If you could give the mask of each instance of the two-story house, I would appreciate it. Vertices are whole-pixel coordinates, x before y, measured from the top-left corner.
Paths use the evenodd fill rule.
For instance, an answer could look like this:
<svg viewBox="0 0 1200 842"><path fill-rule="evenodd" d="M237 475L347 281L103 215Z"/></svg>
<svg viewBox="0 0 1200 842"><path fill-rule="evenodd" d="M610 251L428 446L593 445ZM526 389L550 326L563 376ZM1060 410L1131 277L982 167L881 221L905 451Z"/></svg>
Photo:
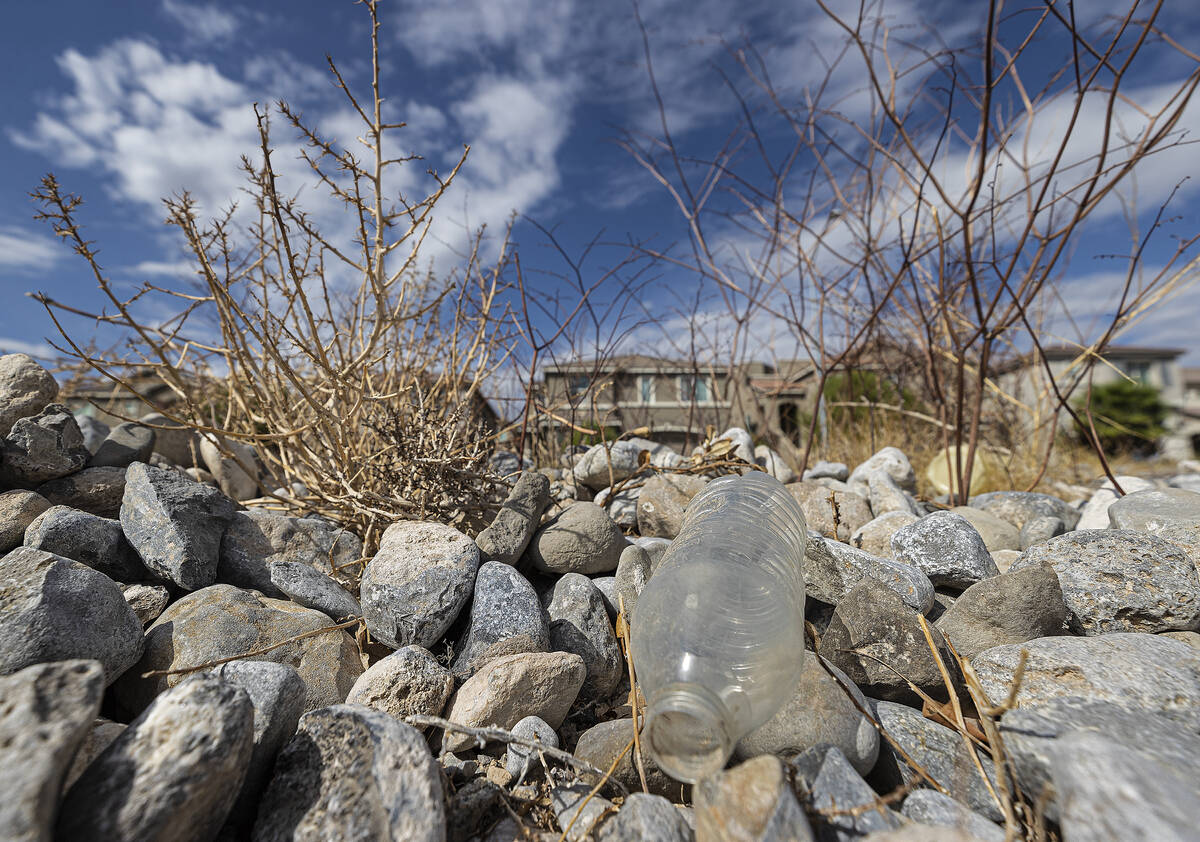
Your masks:
<svg viewBox="0 0 1200 842"><path fill-rule="evenodd" d="M1141 346L1110 346L1102 354L1102 359L1095 362L1090 377L1093 386L1101 386L1127 377L1156 389L1169 412L1164 424L1168 431L1162 443L1163 454L1176 458L1188 458L1200 442L1200 377L1195 384L1195 395L1189 398L1189 386L1178 360L1185 351L1178 349ZM1044 367L1027 356L1007 367L1000 377L1000 388L1031 409L1033 420L1048 418L1057 403ZM1060 391L1073 403L1086 393L1088 379L1079 348L1074 346L1049 346L1044 348L1047 364ZM1072 420L1062 412L1057 420L1061 429L1069 428Z"/></svg>
<svg viewBox="0 0 1200 842"><path fill-rule="evenodd" d="M621 431L647 427L652 438L682 449L701 442L709 425L721 431L731 426L793 438L797 434L809 397L812 366L807 361L786 360L773 367L761 362L749 362L732 366L666 359L645 355L624 355L607 359L574 361L546 367L539 401L548 412L544 421L546 427L597 429L601 426Z"/></svg>

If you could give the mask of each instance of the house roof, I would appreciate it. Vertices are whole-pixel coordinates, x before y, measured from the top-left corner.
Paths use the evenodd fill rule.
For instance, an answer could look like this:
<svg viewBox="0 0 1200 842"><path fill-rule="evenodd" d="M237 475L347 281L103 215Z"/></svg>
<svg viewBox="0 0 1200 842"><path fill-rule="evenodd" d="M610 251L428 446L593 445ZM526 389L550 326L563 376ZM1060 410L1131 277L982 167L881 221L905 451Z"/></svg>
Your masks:
<svg viewBox="0 0 1200 842"><path fill-rule="evenodd" d="M1126 357L1150 359L1174 359L1185 353L1184 349L1147 346L1120 345L1108 345L1099 355L1109 360L1115 357ZM1074 359L1084 351L1076 345L1058 345L1043 346L1043 351L1049 360Z"/></svg>

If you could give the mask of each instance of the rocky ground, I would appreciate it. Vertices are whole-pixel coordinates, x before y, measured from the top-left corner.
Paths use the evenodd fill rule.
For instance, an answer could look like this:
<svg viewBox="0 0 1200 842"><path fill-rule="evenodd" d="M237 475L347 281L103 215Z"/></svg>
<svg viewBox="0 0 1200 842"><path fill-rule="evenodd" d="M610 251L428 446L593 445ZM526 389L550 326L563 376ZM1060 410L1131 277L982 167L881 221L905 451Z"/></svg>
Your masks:
<svg viewBox="0 0 1200 842"><path fill-rule="evenodd" d="M740 741L727 770L690 788L671 780L646 756L635 763L629 673L618 634L618 605L635 624L637 598L709 474L663 446L637 439L576 455L569 467L535 470L504 453L492 461L513 487L493 524L473 539L444 524L403 521L390 526L364 567L360 539L328 521L283 515L257 502L260 480L187 431L165 428L161 416L109 429L58 404L55 380L26 356L0 357L0 782L0 838L18 840L654 840L996 840L1039 823L1065 840L1196 839L1200 813L1200 465L1184 465L1170 481L1120 478L1126 492L1063 487L1063 496L1005 491L978 495L964 508L917 500L913 468L903 453L887 447L858 467L820 462L799 479L741 429L727 432L724 458L760 465L788 484L809 522L806 612L813 634L793 697L776 716ZM985 692L994 710L973 707L971 688Z"/></svg>

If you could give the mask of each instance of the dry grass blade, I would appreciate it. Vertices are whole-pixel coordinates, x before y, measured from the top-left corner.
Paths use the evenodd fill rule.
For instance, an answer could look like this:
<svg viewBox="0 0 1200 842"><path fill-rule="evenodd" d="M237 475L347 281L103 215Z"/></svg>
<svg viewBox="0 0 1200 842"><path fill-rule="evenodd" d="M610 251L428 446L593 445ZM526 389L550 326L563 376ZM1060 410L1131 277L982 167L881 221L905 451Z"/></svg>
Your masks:
<svg viewBox="0 0 1200 842"><path fill-rule="evenodd" d="M546 746L536 739L520 737L507 730L497 726L477 727L463 725L435 716L420 714L415 714L404 718L407 723L419 728L434 727L472 737L481 748L488 742L500 742L508 744L516 744L539 752L568 766L578 772L602 776L607 784L611 774L563 750ZM612 783L627 796L628 792L619 780L612 779Z"/></svg>
<svg viewBox="0 0 1200 842"><path fill-rule="evenodd" d="M640 727L639 718L640 712L639 693L629 637L630 631L625 612L623 597L618 596L619 610L616 626L617 634L627 663L630 682L630 702L632 713L632 721L634 754L635 764L643 792L649 792L644 767L640 746Z"/></svg>
<svg viewBox="0 0 1200 842"><path fill-rule="evenodd" d="M333 631L361 625L366 628L362 617L355 617L341 623L313 630L237 655L223 658L188 667L168 670L152 670L142 674L141 678L187 674L207 669L227 663L257 656L268 653L285 645Z"/></svg>

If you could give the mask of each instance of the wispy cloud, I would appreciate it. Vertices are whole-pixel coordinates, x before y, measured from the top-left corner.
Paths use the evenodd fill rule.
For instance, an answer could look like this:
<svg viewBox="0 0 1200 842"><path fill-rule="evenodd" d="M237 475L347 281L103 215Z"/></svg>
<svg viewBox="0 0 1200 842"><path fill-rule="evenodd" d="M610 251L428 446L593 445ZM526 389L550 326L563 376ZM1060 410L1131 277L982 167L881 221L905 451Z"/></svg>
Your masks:
<svg viewBox="0 0 1200 842"><path fill-rule="evenodd" d="M8 268L31 269L45 268L60 259L65 252L62 247L47 236L14 227L0 228L0 267Z"/></svg>
<svg viewBox="0 0 1200 842"><path fill-rule="evenodd" d="M227 9L223 9L214 3L190 3L183 0L162 0L161 7L164 14L183 28L188 37L198 42L207 43L226 41L236 34L239 24L237 16Z"/></svg>
<svg viewBox="0 0 1200 842"><path fill-rule="evenodd" d="M59 354L48 344L44 342L32 342L14 337L0 336L0 353L22 353L43 360L51 359Z"/></svg>

